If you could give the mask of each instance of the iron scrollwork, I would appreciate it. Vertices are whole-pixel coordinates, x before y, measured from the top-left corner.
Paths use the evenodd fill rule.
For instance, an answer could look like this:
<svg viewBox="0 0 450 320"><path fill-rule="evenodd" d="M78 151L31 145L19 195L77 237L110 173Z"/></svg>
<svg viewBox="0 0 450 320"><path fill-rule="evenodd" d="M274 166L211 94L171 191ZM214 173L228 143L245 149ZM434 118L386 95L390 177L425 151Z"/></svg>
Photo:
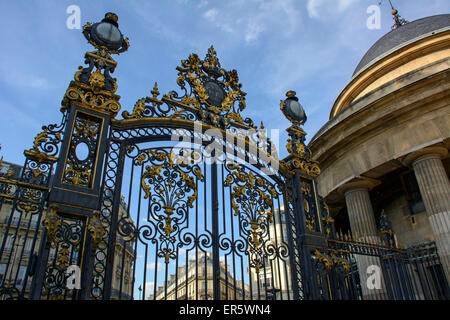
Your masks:
<svg viewBox="0 0 450 320"><path fill-rule="evenodd" d="M139 154L136 158L137 165L142 165L149 161L142 176L141 184L145 199L150 199L150 212L151 218L155 221L159 235L159 241L158 256L163 258L166 264L172 259L176 259L176 248L177 240L182 223L185 221L188 214L188 208L192 208L198 193L196 185L197 180L203 181L203 176L200 168L197 164L193 164L198 156L194 150L188 155L181 155L173 150L172 152L162 149L147 149ZM186 157L192 157L192 163L186 162Z"/></svg>
<svg viewBox="0 0 450 320"><path fill-rule="evenodd" d="M237 164L229 163L225 165L228 172L225 181L225 186L232 188L231 197L231 205L235 215L240 217L240 229L247 237L247 248L246 252L249 256L249 264L258 274L264 263L264 259L268 254L266 246L269 244L269 226L273 221L274 210L273 205L273 198L277 198L278 194L274 186L267 180L257 175L250 171L246 172L245 167Z"/></svg>
<svg viewBox="0 0 450 320"><path fill-rule="evenodd" d="M149 117L162 117L193 120L197 120L218 127L226 129L232 126L245 129L256 128L252 120L248 118L243 119L240 113L246 106L245 98L246 93L242 91L242 86L239 82L239 78L236 70L226 71L221 66L215 50L211 45L204 60L200 59L197 54L192 54L177 67L178 73L177 85L185 92L181 95L174 91L164 94L161 100L157 99L159 92L156 82L152 92L152 97L147 97L137 100L132 112L124 111L121 115L126 119Z"/></svg>
<svg viewBox="0 0 450 320"><path fill-rule="evenodd" d="M49 184L50 176L52 173L53 164L58 160L59 146L62 140L62 134L67 122L68 112L63 111L63 116L60 124L51 124L47 126L43 126L41 131L34 139L32 148L24 151L26 158L24 169L22 173L21 179L25 182L37 185L46 186Z"/></svg>
<svg viewBox="0 0 450 320"><path fill-rule="evenodd" d="M342 258L337 251L323 252L316 248L312 256L312 260L316 262L316 266L319 268L317 269L327 273L334 269L339 270L341 274L345 275L350 272L350 265L347 259Z"/></svg>
<svg viewBox="0 0 450 320"><path fill-rule="evenodd" d="M69 265L76 264L78 259L81 255L81 251L84 228L84 222L78 219L66 218L59 215L57 211L57 207L51 207L43 223L47 231L47 241L51 244L50 254L50 258L48 262L43 281L42 296L52 300L60 300L73 295L73 292L67 288L67 269Z"/></svg>
<svg viewBox="0 0 450 320"><path fill-rule="evenodd" d="M93 177L94 166L96 160L97 146L100 134L101 124L99 121L80 114L74 121L74 127L69 147L69 150L62 181L63 183L86 187L90 187ZM87 146L88 151L86 157L80 160L76 150L81 144Z"/></svg>

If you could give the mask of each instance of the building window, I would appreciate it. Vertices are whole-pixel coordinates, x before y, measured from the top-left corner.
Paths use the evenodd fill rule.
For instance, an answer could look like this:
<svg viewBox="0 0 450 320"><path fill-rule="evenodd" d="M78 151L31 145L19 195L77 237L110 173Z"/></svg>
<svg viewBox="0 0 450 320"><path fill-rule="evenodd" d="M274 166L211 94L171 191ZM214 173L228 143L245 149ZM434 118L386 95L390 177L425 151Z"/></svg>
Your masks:
<svg viewBox="0 0 450 320"><path fill-rule="evenodd" d="M410 210L412 215L425 211L425 207L422 199L420 191L414 172L410 171L402 176L402 181L405 191Z"/></svg>
<svg viewBox="0 0 450 320"><path fill-rule="evenodd" d="M25 276L26 266L21 266L19 270L19 271L16 284L20 287L22 287L23 283L25 279Z"/></svg>

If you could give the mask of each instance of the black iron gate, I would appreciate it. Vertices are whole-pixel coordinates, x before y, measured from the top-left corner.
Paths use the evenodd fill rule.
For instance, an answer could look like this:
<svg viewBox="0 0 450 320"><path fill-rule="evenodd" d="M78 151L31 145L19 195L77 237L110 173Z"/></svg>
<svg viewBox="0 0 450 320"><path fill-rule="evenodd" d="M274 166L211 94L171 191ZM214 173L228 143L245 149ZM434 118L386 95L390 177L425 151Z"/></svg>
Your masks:
<svg viewBox="0 0 450 320"><path fill-rule="evenodd" d="M36 137L32 148L25 151L26 160L23 168L11 169L0 177L0 206L9 213L3 225L0 252L0 299L138 299L151 300L176 299L287 300L310 299L361 299L370 297L363 276L369 260L381 269L380 299L449 299L448 285L434 245L406 249L396 248L386 216L382 224L385 243L373 243L336 234L333 220L317 191L316 178L321 173L305 143L305 133L302 127L307 117L292 90L281 103L281 111L292 122L286 147L289 155L281 162L262 125L258 128L251 119L241 117L241 113L245 108L245 97L236 70L223 70L212 45L203 60L193 53L177 67L180 92L172 91L161 96L156 82L150 96L138 100L131 113L124 110L121 121L116 118L120 108L116 79L111 77L117 64L110 55L126 51L129 45L118 30L117 16L109 12L99 24L85 24L82 32L97 50L85 54L87 67L79 67L62 100L62 123L45 127ZM95 30L103 22L121 35L109 40Z"/></svg>
<svg viewBox="0 0 450 320"><path fill-rule="evenodd" d="M208 163L202 157L205 147L194 150L171 147L148 147L144 149L127 145L124 160L124 174L130 178L122 184L122 192L116 189L115 197L122 197L122 203L111 211L113 230L118 229L108 253L116 263L106 263L105 268L114 267L104 283L110 283L112 287L101 289L112 292L110 298L123 299L140 296L147 299L265 299L269 297L289 299L292 295L292 281L290 273L286 226L280 191L278 185L259 174L257 169L227 161ZM106 188L105 197L111 192Z"/></svg>

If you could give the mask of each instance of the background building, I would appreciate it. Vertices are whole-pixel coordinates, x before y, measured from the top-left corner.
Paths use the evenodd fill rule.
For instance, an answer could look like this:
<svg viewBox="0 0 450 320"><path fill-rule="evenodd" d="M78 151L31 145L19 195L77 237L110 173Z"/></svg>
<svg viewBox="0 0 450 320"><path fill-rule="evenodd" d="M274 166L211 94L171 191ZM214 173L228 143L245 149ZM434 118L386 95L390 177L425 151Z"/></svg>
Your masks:
<svg viewBox="0 0 450 320"><path fill-rule="evenodd" d="M377 41L367 52L357 66L351 79L339 95L332 108L329 121L318 131L309 144L314 160L319 161L322 172L318 179L319 192L326 200L338 230L350 230L356 238L375 241L380 239L378 220L383 209L390 220L398 241L403 245L410 246L425 241L435 241L444 270L450 280L450 186L449 182L450 166L449 150L450 140L450 14L442 14L409 22L397 20L393 30ZM399 18L398 13L394 10L394 18Z"/></svg>
<svg viewBox="0 0 450 320"><path fill-rule="evenodd" d="M158 286L156 290L156 295L151 294L149 297L150 300L181 300L185 299L192 300L213 300L213 267L212 254L209 252L198 252L198 259L190 259L187 265L178 267L177 274L171 274L166 284ZM235 300L250 299L249 286L241 280L234 279L230 272L230 266L220 262L220 280L219 280L221 300Z"/></svg>

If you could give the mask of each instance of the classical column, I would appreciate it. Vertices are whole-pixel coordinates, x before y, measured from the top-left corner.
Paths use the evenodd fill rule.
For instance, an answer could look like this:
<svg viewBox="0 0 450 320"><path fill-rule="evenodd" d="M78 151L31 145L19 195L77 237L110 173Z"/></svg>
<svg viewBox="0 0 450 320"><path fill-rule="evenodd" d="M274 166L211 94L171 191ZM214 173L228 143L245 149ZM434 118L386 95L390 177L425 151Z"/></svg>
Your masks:
<svg viewBox="0 0 450 320"><path fill-rule="evenodd" d="M351 230L354 238L358 233L359 241L376 243L381 242L376 225L374 214L369 194L369 190L380 182L372 179L362 179L346 184L343 188ZM356 255L356 259L360 276L360 281L364 300L376 300L387 299L386 291L383 278L381 276L381 284L380 288L368 288L367 281L371 273L367 273L369 266L376 265L381 271L381 264L378 257L360 255Z"/></svg>
<svg viewBox="0 0 450 320"><path fill-rule="evenodd" d="M438 253L448 281L450 282L450 183L441 159L445 157L448 153L447 149L443 147L429 147L409 156L412 166L414 170L424 204L437 247Z"/></svg>

